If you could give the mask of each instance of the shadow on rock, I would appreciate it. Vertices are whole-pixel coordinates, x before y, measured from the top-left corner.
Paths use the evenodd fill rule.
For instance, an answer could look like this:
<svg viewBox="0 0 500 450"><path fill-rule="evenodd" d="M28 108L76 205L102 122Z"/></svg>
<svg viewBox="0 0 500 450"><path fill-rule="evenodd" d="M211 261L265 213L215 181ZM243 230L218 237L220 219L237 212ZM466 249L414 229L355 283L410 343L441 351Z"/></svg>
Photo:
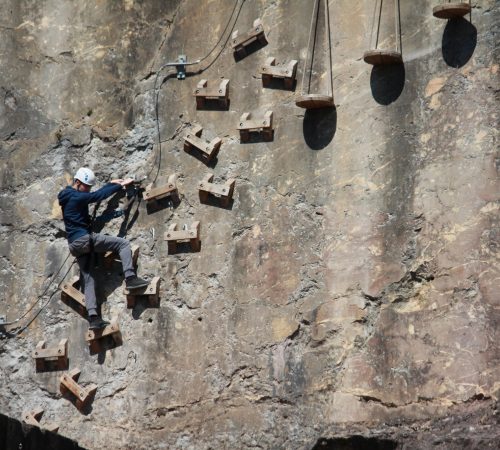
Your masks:
<svg viewBox="0 0 500 450"><path fill-rule="evenodd" d="M442 50L443 58L447 65L455 68L459 68L465 65L473 55L477 42L477 29L473 24L463 18L456 18L448 21L443 33L442 44Z"/></svg>
<svg viewBox="0 0 500 450"><path fill-rule="evenodd" d="M373 67L370 79L370 84L373 98L378 103L384 105L388 105L398 99L404 89L405 79L405 69L404 64L392 64L388 65L377 65Z"/></svg>
<svg viewBox="0 0 500 450"><path fill-rule="evenodd" d="M308 147L313 150L321 150L327 146L332 140L335 134L337 125L337 113L335 107L329 108L309 109L305 111L303 126L303 133L305 141Z"/></svg>

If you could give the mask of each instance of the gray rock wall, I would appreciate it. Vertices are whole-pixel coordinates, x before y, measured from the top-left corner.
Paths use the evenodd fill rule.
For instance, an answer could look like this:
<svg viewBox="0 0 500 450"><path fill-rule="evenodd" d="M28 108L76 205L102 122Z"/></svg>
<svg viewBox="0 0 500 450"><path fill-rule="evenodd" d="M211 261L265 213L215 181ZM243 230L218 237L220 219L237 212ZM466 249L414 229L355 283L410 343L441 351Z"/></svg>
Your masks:
<svg viewBox="0 0 500 450"><path fill-rule="evenodd" d="M134 205L127 222L114 221L102 231L115 235L127 229L126 237L140 246L139 273L162 278L160 308L126 308L119 265L99 272L99 292L105 317L119 317L124 345L97 355L90 355L84 337L88 323L55 296L21 335L0 340L0 412L19 419L24 410L42 405L47 419L61 423L60 432L86 448L136 449L141 448L296 448L359 443L334 439L359 433L379 441L381 448L416 448L415 435L425 436L419 447L453 445L442 436L461 435L461 447L484 448L498 440L496 409L499 376L498 327L498 60L496 40L500 9L494 0L473 0L471 17L450 23L432 17L432 8L439 0L400 1L403 66L373 69L361 60L373 39L374 2L338 0L329 4L335 110L308 111L295 107L306 56L312 2L247 0L234 10L235 28L243 32L260 16L270 43L236 62L229 44L216 50L180 82L165 69L159 77L159 113L162 142L158 183L174 172L179 176L180 205L148 214L144 201ZM153 85L159 66L183 53L192 61L206 55L224 31L235 2L109 0L96 2L0 0L0 92L0 312L9 322L23 315L54 277L48 295L69 269L66 279L79 272L69 259L56 197L80 165L92 166L101 181L133 174L155 178L158 156ZM52 343L68 337L70 366L82 369L81 382L99 385L94 402L81 413L58 392L60 372L36 373L31 351L40 339ZM299 59L297 90L263 89L258 67L271 55L279 62ZM230 78L230 110L197 110L192 91L201 79ZM228 209L199 203L197 182L211 170L217 179L236 178L235 202ZM236 128L241 113L274 111L274 141L241 144ZM170 223L186 224L201 220L201 252L169 255L163 235ZM203 137L224 139L217 162L210 167L183 151L183 135L194 123L204 126ZM382 49L395 46L394 3L385 1L378 40ZM315 85L324 90L326 51L318 47ZM18 323L4 328L14 335L48 299L47 295ZM447 416L460 418L453 429L446 426Z"/></svg>

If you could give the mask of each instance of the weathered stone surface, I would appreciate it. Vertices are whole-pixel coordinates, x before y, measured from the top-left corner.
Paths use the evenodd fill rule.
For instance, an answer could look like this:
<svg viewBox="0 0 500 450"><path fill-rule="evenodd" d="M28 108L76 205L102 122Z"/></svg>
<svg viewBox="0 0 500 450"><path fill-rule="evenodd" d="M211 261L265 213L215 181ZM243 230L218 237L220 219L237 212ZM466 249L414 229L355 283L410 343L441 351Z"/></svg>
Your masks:
<svg viewBox="0 0 500 450"><path fill-rule="evenodd" d="M161 182L176 172L181 203L150 213L143 202L134 202L128 221L106 224L105 233L125 235L140 247L139 273L162 278L159 309L140 304L127 311L119 267L98 271L99 295L105 317L118 316L124 345L97 355L90 355L84 338L88 323L55 296L20 336L0 339L0 412L16 419L28 408L41 405L61 426L59 432L87 448L134 449L169 448L304 448L377 444L384 448L491 448L499 440L497 404L500 374L498 343L500 265L499 261L498 96L499 67L495 52L500 8L495 0L474 0L471 17L446 23L431 16L437 1L400 2L403 66L371 68L361 58L371 45L373 0L329 2L336 109L307 111L296 107L294 99L301 87L312 2L247 0L236 5L236 29L248 30L256 17L262 18L269 43L236 62L229 46L219 47L181 82L165 69L158 77L158 108L162 141L161 168L156 134L154 85L159 67L185 53L190 62L202 57L216 44L236 3L229 0L214 2L149 1L65 2L50 0L0 0L0 167L0 313L10 321L22 316L55 275L53 288L68 270L67 279L78 273L70 264L56 197L81 164L94 167L100 183L132 174ZM30 354L38 340L56 341L68 337L70 367L82 368L81 384L98 383L96 398L83 415L59 395L58 372L36 373ZM227 209L198 202L198 182L207 172L206 165L182 151L184 131L197 122L202 125L208 141L219 135L224 142L211 170L217 179L236 178L234 201ZM299 60L296 91L263 88L258 69L268 57ZM274 141L240 144L236 126L242 111L274 111ZM202 221L201 251L169 255L162 237L170 223L187 224ZM230 108L197 110L192 91L201 79L230 79ZM378 47L392 50L395 44L393 3L385 1ZM315 89L325 85L325 48L317 48ZM46 297L18 324L4 327L13 334L34 317Z"/></svg>

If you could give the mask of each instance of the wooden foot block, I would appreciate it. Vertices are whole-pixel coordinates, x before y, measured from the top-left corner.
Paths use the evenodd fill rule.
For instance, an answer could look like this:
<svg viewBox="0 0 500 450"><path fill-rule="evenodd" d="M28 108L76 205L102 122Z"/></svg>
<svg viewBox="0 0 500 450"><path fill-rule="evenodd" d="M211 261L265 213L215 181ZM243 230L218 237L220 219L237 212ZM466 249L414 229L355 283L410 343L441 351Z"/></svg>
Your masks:
<svg viewBox="0 0 500 450"><path fill-rule="evenodd" d="M83 293L77 289L79 282L79 277L75 276L68 282L64 282L61 287L61 300L84 317L87 317L87 313L85 301L85 297Z"/></svg>
<svg viewBox="0 0 500 450"><path fill-rule="evenodd" d="M85 388L81 386L77 382L81 372L78 368L73 368L69 373L61 375L60 382L60 390L63 395L68 394L74 398L77 409L82 409L91 399L95 393L97 389L97 385L91 384Z"/></svg>
<svg viewBox="0 0 500 450"><path fill-rule="evenodd" d="M28 424L53 432L57 432L59 428L59 425L52 423L50 423L43 425L39 422L44 412L43 408L37 408L33 410L28 411L23 414L23 421Z"/></svg>
<svg viewBox="0 0 500 450"><path fill-rule="evenodd" d="M232 42L231 42L233 50L241 57L247 54L246 48L251 44L257 40L262 44L266 44L267 40L265 36L265 32L260 17L254 20L252 28L246 32L241 35L238 30L235 30L232 35Z"/></svg>
<svg viewBox="0 0 500 450"><path fill-rule="evenodd" d="M191 251L199 251L201 246L200 237L200 230L201 226L199 221L197 221L192 223L189 229L185 230L177 230L177 224L171 224L168 229L163 238L168 242L169 254L171 254L171 249L175 253L176 249L176 245L181 242L189 242L191 247Z"/></svg>
<svg viewBox="0 0 500 450"><path fill-rule="evenodd" d="M122 345L122 337L117 318L114 318L109 325L102 329L98 330L88 330L86 334L85 339L88 344L92 354L101 352L107 349L113 348Z"/></svg>
<svg viewBox="0 0 500 450"><path fill-rule="evenodd" d="M39 372L53 370L65 370L68 366L68 339L62 339L56 347L46 348L46 344L45 341L40 341L32 352L32 356L35 360L36 367L36 371Z"/></svg>
<svg viewBox="0 0 500 450"><path fill-rule="evenodd" d="M135 307L137 300L142 299L146 299L150 307L159 307L160 277L154 277L149 284L149 285L143 288L131 291L125 288L124 292L126 296L127 300L127 308L131 308Z"/></svg>

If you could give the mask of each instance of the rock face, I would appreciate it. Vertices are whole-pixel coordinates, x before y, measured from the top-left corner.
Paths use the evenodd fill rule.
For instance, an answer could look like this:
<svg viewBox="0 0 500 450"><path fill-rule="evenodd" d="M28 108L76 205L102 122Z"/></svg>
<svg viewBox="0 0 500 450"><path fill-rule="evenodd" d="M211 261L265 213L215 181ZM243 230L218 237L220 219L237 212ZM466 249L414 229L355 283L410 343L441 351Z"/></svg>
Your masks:
<svg viewBox="0 0 500 450"><path fill-rule="evenodd" d="M373 0L329 2L335 109L305 110L295 107L306 60L312 3L296 0L147 1L67 2L51 0L0 0L3 13L0 22L0 315L13 322L38 301L20 321L4 327L0 347L0 412L18 419L27 408L44 407L47 419L60 423L59 433L87 448L134 449L293 448L493 448L500 438L497 410L499 383L499 195L497 142L499 70L496 47L500 7L494 0L472 0L472 16L447 22L431 16L437 1L400 2L403 66L370 67L361 60L373 40ZM139 274L161 277L160 308L150 308L142 302L127 311L119 265L97 271L103 316L119 318L123 345L91 355L84 339L88 322L61 301L56 284L79 273L68 253L56 197L79 166L92 166L101 182L135 173L159 184L177 172L181 203L148 210L144 202L135 202L125 222L108 223L102 232L125 236L140 247ZM40 339L53 343L69 338L69 368L81 368L81 385L98 384L95 399L81 411L59 393L60 371L37 373L30 353ZM242 112L262 113L274 112L274 140L241 144L236 128ZM169 254L163 236L170 223L186 224L201 220L201 251ZM222 138L218 159L207 165L183 150L183 136L193 124L201 124L205 139ZM193 90L202 78L214 81L230 78L230 104L227 111L215 105L197 111ZM198 201L198 182L211 171L217 182L236 178L234 202L224 208ZM272 55L279 64L299 60L295 91L285 90L279 82L263 89L259 67ZM269 44L253 46L247 56L236 61L228 39L234 28L244 34L260 16ZM384 2L378 40L380 48L395 48L394 4ZM176 80L175 69L158 69L185 53L191 62L208 55L200 64L188 67L186 80ZM326 49L321 39L317 42L314 88L324 87ZM158 148L155 115L155 91L162 143Z"/></svg>

